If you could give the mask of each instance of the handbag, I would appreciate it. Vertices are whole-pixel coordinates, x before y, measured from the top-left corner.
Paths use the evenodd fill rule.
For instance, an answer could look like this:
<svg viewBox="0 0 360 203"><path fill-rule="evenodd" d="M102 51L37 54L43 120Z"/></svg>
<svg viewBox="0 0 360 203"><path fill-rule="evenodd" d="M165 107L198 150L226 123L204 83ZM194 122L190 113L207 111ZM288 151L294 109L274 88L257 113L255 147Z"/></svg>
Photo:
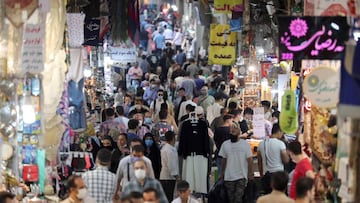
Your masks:
<svg viewBox="0 0 360 203"><path fill-rule="evenodd" d="M38 166L36 165L24 165L23 168L23 181L26 182L37 182L39 178L39 173Z"/></svg>

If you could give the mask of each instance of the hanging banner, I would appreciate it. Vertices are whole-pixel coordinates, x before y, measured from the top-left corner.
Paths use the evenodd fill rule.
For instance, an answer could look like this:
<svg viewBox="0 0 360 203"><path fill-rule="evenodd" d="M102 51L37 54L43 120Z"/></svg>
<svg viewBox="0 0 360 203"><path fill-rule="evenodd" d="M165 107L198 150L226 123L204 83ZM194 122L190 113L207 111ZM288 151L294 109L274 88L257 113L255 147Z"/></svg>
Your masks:
<svg viewBox="0 0 360 203"><path fill-rule="evenodd" d="M39 73L43 71L44 67L44 53L43 49L44 37L45 33L44 26L43 24L27 24L24 29L23 38L23 43L21 57L21 62L22 72L25 73L27 72L32 73Z"/></svg>
<svg viewBox="0 0 360 203"><path fill-rule="evenodd" d="M84 41L83 45L94 46L99 46L100 42L99 38L100 30L100 20L98 19L85 19L84 30Z"/></svg>
<svg viewBox="0 0 360 203"><path fill-rule="evenodd" d="M211 24L210 34L209 55L209 63L212 64L227 65L231 65L235 63L236 59L236 33L232 32L229 32L230 28L230 26L226 24Z"/></svg>
<svg viewBox="0 0 360 203"><path fill-rule="evenodd" d="M314 105L318 107L327 108L337 107L336 106L339 100L340 80L339 71L335 71L334 69L326 67L320 67L312 70L305 78L303 84L304 96Z"/></svg>
<svg viewBox="0 0 360 203"><path fill-rule="evenodd" d="M137 54L136 46L132 43L126 44L124 43L119 46L113 47L108 47L108 53L110 54L110 58L114 61L120 62L125 64L128 63L132 63L136 62L137 56L136 58Z"/></svg>
<svg viewBox="0 0 360 203"><path fill-rule="evenodd" d="M214 3L214 13L229 13L229 14L233 12L242 12L243 10L243 0L215 0Z"/></svg>
<svg viewBox="0 0 360 203"><path fill-rule="evenodd" d="M342 33L348 33L349 26L348 26L346 17L279 17L279 40L279 54L280 60L290 60L313 59L341 59L341 55L345 48L344 42L348 40L348 35Z"/></svg>

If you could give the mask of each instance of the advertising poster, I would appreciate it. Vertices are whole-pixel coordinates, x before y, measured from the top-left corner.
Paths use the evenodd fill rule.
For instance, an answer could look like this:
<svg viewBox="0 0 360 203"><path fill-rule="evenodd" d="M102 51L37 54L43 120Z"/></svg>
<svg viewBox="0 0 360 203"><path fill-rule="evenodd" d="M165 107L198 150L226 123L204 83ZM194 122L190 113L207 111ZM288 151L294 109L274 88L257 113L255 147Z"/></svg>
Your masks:
<svg viewBox="0 0 360 203"><path fill-rule="evenodd" d="M229 32L230 28L230 26L226 24L211 24L210 34L209 53L209 60L210 64L229 65L231 65L235 63L236 59L236 33L234 32Z"/></svg>

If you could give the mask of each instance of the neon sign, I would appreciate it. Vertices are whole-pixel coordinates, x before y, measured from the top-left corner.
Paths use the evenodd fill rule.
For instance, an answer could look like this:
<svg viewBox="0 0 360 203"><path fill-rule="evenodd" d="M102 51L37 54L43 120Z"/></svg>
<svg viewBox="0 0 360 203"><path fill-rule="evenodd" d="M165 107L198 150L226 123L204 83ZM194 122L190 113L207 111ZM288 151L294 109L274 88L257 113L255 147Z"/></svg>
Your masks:
<svg viewBox="0 0 360 203"><path fill-rule="evenodd" d="M279 52L280 60L297 60L309 58L314 59L337 59L341 57L341 53L345 50L344 42L348 37L347 30L348 28L345 17L331 17L333 18L325 17L279 17L279 37L280 35Z"/></svg>

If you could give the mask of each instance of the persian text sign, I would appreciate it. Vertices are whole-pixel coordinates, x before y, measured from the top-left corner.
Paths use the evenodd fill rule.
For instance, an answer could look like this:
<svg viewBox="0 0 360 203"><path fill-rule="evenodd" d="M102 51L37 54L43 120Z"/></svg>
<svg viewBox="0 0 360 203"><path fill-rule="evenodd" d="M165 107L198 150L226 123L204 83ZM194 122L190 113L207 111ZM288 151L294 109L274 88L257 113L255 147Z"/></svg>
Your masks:
<svg viewBox="0 0 360 203"><path fill-rule="evenodd" d="M349 25L348 27L346 17L279 17L279 38L279 54L280 60L290 60L313 59L341 59L341 53L345 50L344 42L348 39L348 35L343 33L348 33Z"/></svg>
<svg viewBox="0 0 360 203"><path fill-rule="evenodd" d="M209 62L212 64L227 65L231 65L235 63L236 59L236 33L232 32L229 32L230 28L230 26L226 24L211 24L210 36L209 53Z"/></svg>
<svg viewBox="0 0 360 203"><path fill-rule="evenodd" d="M121 44L120 46L114 47L110 47L109 46L108 51L112 60L124 63L132 63L136 62L136 59L137 53L135 45L131 45Z"/></svg>
<svg viewBox="0 0 360 203"><path fill-rule="evenodd" d="M214 12L217 13L227 13L238 12L242 12L243 10L243 0L215 0L214 3Z"/></svg>
<svg viewBox="0 0 360 203"><path fill-rule="evenodd" d="M339 100L340 81L339 78L339 71L336 71L332 68L319 67L313 70L305 77L303 85L304 93L305 97L314 105L318 107L327 108L331 108L336 106Z"/></svg>
<svg viewBox="0 0 360 203"><path fill-rule="evenodd" d="M42 24L27 24L24 29L23 40L22 52L21 57L21 64L22 70L23 72L38 73L42 72L44 67L44 55L43 50L44 36L45 34L44 29L44 25Z"/></svg>

